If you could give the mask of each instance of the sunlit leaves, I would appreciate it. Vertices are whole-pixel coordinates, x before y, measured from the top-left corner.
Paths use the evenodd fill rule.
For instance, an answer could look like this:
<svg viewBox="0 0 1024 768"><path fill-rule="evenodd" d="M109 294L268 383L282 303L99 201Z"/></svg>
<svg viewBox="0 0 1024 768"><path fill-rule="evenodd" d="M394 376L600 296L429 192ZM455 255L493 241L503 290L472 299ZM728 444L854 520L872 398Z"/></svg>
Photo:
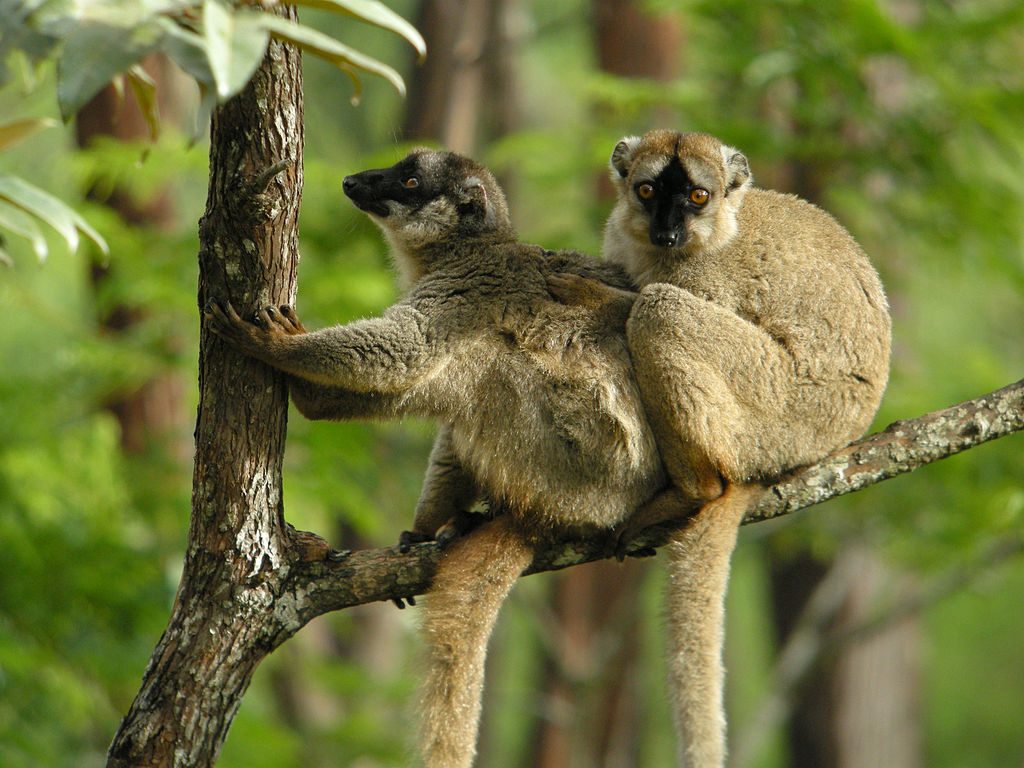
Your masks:
<svg viewBox="0 0 1024 768"><path fill-rule="evenodd" d="M156 83L148 73L139 65L133 65L126 74L126 79L149 129L150 140L155 141L159 136L159 115L156 94Z"/></svg>
<svg viewBox="0 0 1024 768"><path fill-rule="evenodd" d="M360 81L354 70L359 69L386 78L404 97L405 87L402 78L394 69L339 42L331 37L311 28L295 24L279 17L264 14L262 22L275 38L287 41L328 61L342 69L352 78L355 89L354 101L358 100L361 89Z"/></svg>
<svg viewBox="0 0 1024 768"><path fill-rule="evenodd" d="M146 55L160 50L197 81L205 97L202 112L206 114L213 101L225 101L244 87L262 59L270 37L293 44L338 66L352 78L358 96L360 89L359 71L381 76L404 94L404 83L396 70L321 32L275 14L273 10L246 4L239 7L225 0L143 0L83 0L79 2L30 0L22 3L0 0L0 26L5 32L0 47L0 62L5 61L9 52L17 50L34 62L53 56L58 45L58 100L63 117L68 119L106 84L128 72L129 85L146 100L143 107L153 135L157 130L155 99L138 64ZM422 36L406 21L378 0L302 0L298 3L349 16L401 36L423 57L427 51ZM0 83L8 73L0 70Z"/></svg>
<svg viewBox="0 0 1024 768"><path fill-rule="evenodd" d="M23 139L45 128L55 126L57 122L49 118L26 118L0 124L0 151L7 149Z"/></svg>
<svg viewBox="0 0 1024 768"><path fill-rule="evenodd" d="M260 23L261 14L256 12L234 12L230 6L220 0L206 0L203 5L202 39L213 76L216 92L220 98L224 99L237 92L245 85L262 60L270 34Z"/></svg>
<svg viewBox="0 0 1024 768"><path fill-rule="evenodd" d="M353 80L355 103L361 93L360 71L382 77L404 96L405 84L395 69L317 30L275 14L274 10L244 3L241 8L225 0L0 0L0 85L9 78L4 66L15 51L28 66L24 75L30 80L32 65L54 58L57 62L57 101L64 120L69 120L109 82L122 98L126 82L133 94L154 141L159 135L160 124L155 83L142 66L142 59L154 52L164 53L197 82L200 94L195 135L203 130L214 107L243 89L263 58L271 38L294 45L337 66ZM47 255L47 242L37 222L54 229L74 251L81 232L106 251L102 238L77 214L51 195L12 176L0 177L0 230L27 239L40 260ZM299 0L301 4L349 16L402 36L423 57L427 51L422 36L406 21L377 0ZM48 123L44 119L32 118L0 125L0 151ZM0 262L11 261L0 238Z"/></svg>
<svg viewBox="0 0 1024 768"><path fill-rule="evenodd" d="M80 215L57 198L17 177L3 174L0 178L0 214L0 226L29 239L38 257L45 258L47 251L45 242L39 235L38 227L34 227L31 219L16 214L27 214L54 229L64 240L72 251L78 248L80 232L94 242L105 254L108 250L106 242Z"/></svg>
<svg viewBox="0 0 1024 768"><path fill-rule="evenodd" d="M296 0L296 5L313 7L342 13L390 31L404 38L414 47L421 61L425 58L427 50L425 41L418 31L408 22L382 3L375 0Z"/></svg>

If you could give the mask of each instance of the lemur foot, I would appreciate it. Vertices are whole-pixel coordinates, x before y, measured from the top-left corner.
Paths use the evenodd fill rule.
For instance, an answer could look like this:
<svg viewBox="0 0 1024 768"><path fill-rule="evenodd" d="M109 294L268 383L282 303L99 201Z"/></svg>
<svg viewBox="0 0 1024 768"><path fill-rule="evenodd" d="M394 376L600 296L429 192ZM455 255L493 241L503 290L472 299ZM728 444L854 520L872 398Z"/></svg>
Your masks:
<svg viewBox="0 0 1024 768"><path fill-rule="evenodd" d="M416 544L429 542L434 540L434 536L430 534L416 531L405 530L400 533L398 545L399 552L406 555L412 548Z"/></svg>
<svg viewBox="0 0 1024 768"><path fill-rule="evenodd" d="M409 552L414 545L421 543L434 541L443 549L456 539L471 531L490 518L486 515L470 512L460 511L454 515L436 530L434 534L412 530L403 531L400 535L398 546L399 551L404 554Z"/></svg>
<svg viewBox="0 0 1024 768"><path fill-rule="evenodd" d="M273 324L289 335L300 335L308 332L299 319L294 308L287 305L280 305L279 307L269 306L257 313L257 320L265 325Z"/></svg>
<svg viewBox="0 0 1024 768"><path fill-rule="evenodd" d="M629 306L636 300L637 294L614 287L595 279L572 273L556 273L546 277L548 290L554 299L565 305L587 307L595 309L608 304L625 303Z"/></svg>

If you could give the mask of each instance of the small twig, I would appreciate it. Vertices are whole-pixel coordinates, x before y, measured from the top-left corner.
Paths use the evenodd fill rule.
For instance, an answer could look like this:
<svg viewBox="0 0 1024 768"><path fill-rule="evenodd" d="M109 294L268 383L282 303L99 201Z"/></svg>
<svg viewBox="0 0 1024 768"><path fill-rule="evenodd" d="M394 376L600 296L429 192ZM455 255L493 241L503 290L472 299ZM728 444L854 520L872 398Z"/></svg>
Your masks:
<svg viewBox="0 0 1024 768"><path fill-rule="evenodd" d="M293 161L289 158L285 158L269 166L248 181L248 194L254 197L263 193L276 176L293 165Z"/></svg>

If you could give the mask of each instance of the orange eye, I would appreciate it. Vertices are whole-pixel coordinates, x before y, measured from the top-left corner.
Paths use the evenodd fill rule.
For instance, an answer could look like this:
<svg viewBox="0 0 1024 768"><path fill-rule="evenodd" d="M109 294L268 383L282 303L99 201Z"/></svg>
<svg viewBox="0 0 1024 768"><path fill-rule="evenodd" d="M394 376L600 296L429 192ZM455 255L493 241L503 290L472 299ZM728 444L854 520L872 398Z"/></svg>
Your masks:
<svg viewBox="0 0 1024 768"><path fill-rule="evenodd" d="M406 179L402 182L403 186L408 189L413 189L419 187L419 181L417 177L413 176Z"/></svg>
<svg viewBox="0 0 1024 768"><path fill-rule="evenodd" d="M695 205L702 206L707 203L710 195L708 191L702 188L695 188L689 192L689 201Z"/></svg>
<svg viewBox="0 0 1024 768"><path fill-rule="evenodd" d="M649 200L653 198L655 193L654 187L648 183L643 183L636 188L637 195L644 200Z"/></svg>

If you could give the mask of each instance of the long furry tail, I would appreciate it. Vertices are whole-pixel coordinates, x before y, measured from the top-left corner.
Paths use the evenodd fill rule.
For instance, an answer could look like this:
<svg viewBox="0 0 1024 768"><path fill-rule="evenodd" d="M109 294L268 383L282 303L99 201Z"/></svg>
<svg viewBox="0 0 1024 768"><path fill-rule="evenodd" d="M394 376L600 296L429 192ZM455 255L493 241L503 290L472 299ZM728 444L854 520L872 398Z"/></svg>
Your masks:
<svg viewBox="0 0 1024 768"><path fill-rule="evenodd" d="M740 524L746 511L763 492L763 487L751 485L730 485L722 496L704 505L669 544L669 582L667 598L670 685L680 743L679 763L682 768L722 768L726 753L726 723L723 704L724 670L722 658L724 631L725 598L731 558Z"/></svg>
<svg viewBox="0 0 1024 768"><path fill-rule="evenodd" d="M420 751L425 768L469 768L475 756L487 646L501 606L519 576L532 562L535 548L515 530L508 514L480 527L448 548L436 572L431 590L425 597L422 628L429 654L429 665L421 699L422 723L420 738Z"/></svg>

